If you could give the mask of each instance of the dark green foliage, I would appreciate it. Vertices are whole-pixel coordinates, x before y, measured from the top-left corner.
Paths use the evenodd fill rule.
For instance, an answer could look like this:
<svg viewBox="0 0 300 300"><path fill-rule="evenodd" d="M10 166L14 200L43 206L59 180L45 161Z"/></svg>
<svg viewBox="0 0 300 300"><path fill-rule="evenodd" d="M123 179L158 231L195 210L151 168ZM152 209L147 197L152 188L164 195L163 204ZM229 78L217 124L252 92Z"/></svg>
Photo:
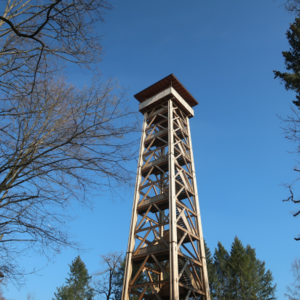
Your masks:
<svg viewBox="0 0 300 300"><path fill-rule="evenodd" d="M272 274L269 269L266 272L265 266L265 262L258 259L257 260L255 250L248 245L246 246L246 252L250 258L250 264L249 269L251 286L250 295L249 299L265 300L272 299L276 299L274 295L276 285L272 285L273 278Z"/></svg>
<svg viewBox="0 0 300 300"><path fill-rule="evenodd" d="M89 275L85 265L79 256L73 260L71 265L69 265L70 269L69 278L66 278L66 285L61 287L57 288L57 293L55 293L55 298L52 300L92 300L94 297L94 290L90 287L91 277Z"/></svg>
<svg viewBox="0 0 300 300"><path fill-rule="evenodd" d="M234 299L240 299L244 300L249 299L249 289L251 288L250 277L250 268L251 258L247 254L244 247L239 239L236 236L233 242L228 263L229 273L230 271L229 282L229 292Z"/></svg>
<svg viewBox="0 0 300 300"><path fill-rule="evenodd" d="M217 289L218 285L218 280L213 258L210 250L207 246L206 242L204 241L205 250L206 256L206 261L208 274L209 280L210 289L211 291L215 291Z"/></svg>
<svg viewBox="0 0 300 300"><path fill-rule="evenodd" d="M249 245L245 248L236 236L231 248L230 255L220 242L219 242L212 259L210 251L206 245L207 265L210 287L211 299L220 300L267 300L276 299L275 296L276 285L273 284L273 277L271 272L265 269L265 262L260 261L256 257L255 249L251 248Z"/></svg>
<svg viewBox="0 0 300 300"><path fill-rule="evenodd" d="M278 76L285 85L286 90L292 90L296 92L296 99L292 102L298 107L300 107L300 18L295 17L295 22L291 24L289 29L286 34L288 41L291 47L289 51L283 51L282 53L285 60L286 69L291 72L273 71L276 79Z"/></svg>
<svg viewBox="0 0 300 300"><path fill-rule="evenodd" d="M121 300L123 284L125 268L126 261L125 258L124 258L119 267L117 270L116 275L115 273L115 278L114 282L116 287L117 293L116 291L115 298L117 300Z"/></svg>
<svg viewBox="0 0 300 300"><path fill-rule="evenodd" d="M229 255L227 251L219 241L216 250L215 248L214 261L214 266L216 271L217 281L216 287L214 292L213 295L215 294L215 299L226 299L228 292L229 272L229 268L228 264L229 260Z"/></svg>

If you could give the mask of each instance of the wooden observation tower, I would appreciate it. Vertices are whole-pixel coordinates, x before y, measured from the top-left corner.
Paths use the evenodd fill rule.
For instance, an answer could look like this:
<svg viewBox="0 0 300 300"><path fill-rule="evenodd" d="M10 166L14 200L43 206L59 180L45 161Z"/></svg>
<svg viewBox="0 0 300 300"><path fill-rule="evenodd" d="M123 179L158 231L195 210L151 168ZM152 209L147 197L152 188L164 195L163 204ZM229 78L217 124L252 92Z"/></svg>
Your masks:
<svg viewBox="0 0 300 300"><path fill-rule="evenodd" d="M197 188L189 121L194 115L193 107L199 104L172 73L134 96L140 102L139 110L144 116L136 181L128 245L122 295L122 300L181 300L185 299L210 300L209 287Z"/></svg>

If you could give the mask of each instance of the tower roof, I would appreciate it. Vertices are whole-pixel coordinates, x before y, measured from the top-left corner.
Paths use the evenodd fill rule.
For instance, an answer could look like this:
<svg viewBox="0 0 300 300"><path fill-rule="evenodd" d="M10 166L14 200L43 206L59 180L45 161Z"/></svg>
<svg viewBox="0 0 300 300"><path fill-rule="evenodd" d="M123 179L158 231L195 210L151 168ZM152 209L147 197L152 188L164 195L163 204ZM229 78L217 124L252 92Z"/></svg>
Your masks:
<svg viewBox="0 0 300 300"><path fill-rule="evenodd" d="M171 74L166 77L162 79L150 86L138 93L133 96L141 103L157 94L170 87L171 86L175 89L186 102L192 107L197 106L198 102L188 91L182 84L175 76L174 74Z"/></svg>

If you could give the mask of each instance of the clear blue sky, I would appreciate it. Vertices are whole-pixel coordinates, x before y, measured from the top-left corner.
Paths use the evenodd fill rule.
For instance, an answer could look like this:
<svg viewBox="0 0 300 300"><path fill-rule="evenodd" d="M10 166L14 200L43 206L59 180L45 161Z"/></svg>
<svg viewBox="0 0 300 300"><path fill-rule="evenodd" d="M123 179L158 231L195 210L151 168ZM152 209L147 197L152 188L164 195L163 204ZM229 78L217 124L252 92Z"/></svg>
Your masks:
<svg viewBox="0 0 300 300"><path fill-rule="evenodd" d="M219 240L228 250L236 234L245 245L249 244L256 249L258 259L265 260L267 268L272 271L277 285L277 296L279 300L284 300L285 286L293 281L290 270L293 259L299 256L300 244L294 241L293 237L300 232L300 219L294 219L289 212L295 208L290 204L281 201L289 193L279 184L292 181L296 175L292 170L296 163L293 155L286 152L295 146L284 140L277 115L285 116L289 113L294 94L286 92L278 80L274 80L272 70L284 70L284 65L281 52L289 47L284 34L294 17L282 8L283 0L254 0L170 1L113 0L115 9L106 13L106 22L98 28L103 37L105 52L100 68L105 77L109 75L117 78L122 86L128 89L127 96L133 109L137 109L137 101L133 98L134 94L169 74L173 72L199 102L191 126L204 236L212 253ZM70 225L70 232L90 250L80 255L91 274L99 268L99 255L111 251L126 250L131 214L133 190L124 195L124 200L119 199L109 202L108 195L103 194L94 198L95 207L93 211L75 206L73 213L79 217ZM29 276L26 287L18 292L13 285L4 294L8 299L25 300L28 292L34 293L37 300L52 299L57 286L62 285L69 270L68 265L78 253L71 250L65 250L36 275ZM28 268L39 268L45 264L44 258L35 255L19 263ZM68 78L75 82L88 82L90 77L77 70ZM133 162L129 167L135 171L137 166Z"/></svg>

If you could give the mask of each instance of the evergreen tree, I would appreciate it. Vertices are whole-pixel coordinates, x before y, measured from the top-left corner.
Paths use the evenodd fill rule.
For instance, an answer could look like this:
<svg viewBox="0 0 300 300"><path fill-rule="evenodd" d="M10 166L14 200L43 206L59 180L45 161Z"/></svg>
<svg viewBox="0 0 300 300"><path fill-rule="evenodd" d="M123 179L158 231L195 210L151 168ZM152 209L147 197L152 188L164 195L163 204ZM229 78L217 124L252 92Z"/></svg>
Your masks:
<svg viewBox="0 0 300 300"><path fill-rule="evenodd" d="M213 257L210 250L205 242L205 247L207 267L210 290L211 298L213 300L275 300L276 284L273 284L273 277L270 270L266 270L264 261L257 259L255 250L248 245L245 248L240 240L236 236L229 253L219 241Z"/></svg>
<svg viewBox="0 0 300 300"><path fill-rule="evenodd" d="M261 275L260 261L256 259L256 256L255 249L251 248L250 245L247 245L246 250L247 255L250 257L249 270L250 279L249 284L249 299L253 300L257 300L260 299L257 294L259 290L260 284L259 280L260 280L259 275Z"/></svg>
<svg viewBox="0 0 300 300"><path fill-rule="evenodd" d="M207 246L206 242L204 241L205 250L206 256L206 260L208 276L210 290L211 298L213 298L216 296L215 293L216 288L217 284L217 277L216 270L214 264L213 258L210 250Z"/></svg>
<svg viewBox="0 0 300 300"><path fill-rule="evenodd" d="M292 90L296 92L296 99L292 102L298 107L300 107L300 18L296 16L294 23L291 24L289 29L286 34L289 43L291 47L289 51L283 51L282 53L285 59L286 69L291 72L287 72L273 71L276 79L278 76L285 85L286 90Z"/></svg>
<svg viewBox="0 0 300 300"><path fill-rule="evenodd" d="M248 245L247 244L246 251L247 254L250 258L249 272L250 274L250 294L249 299L254 300L267 300L276 299L275 296L276 284L272 285L273 279L272 273L268 270L267 272L265 269L265 262L257 259L255 250Z"/></svg>
<svg viewBox="0 0 300 300"><path fill-rule="evenodd" d="M126 259L124 258L119 267L115 275L115 278L114 282L118 290L115 297L116 300L121 300L123 284L124 276L125 271Z"/></svg>
<svg viewBox="0 0 300 300"><path fill-rule="evenodd" d="M66 285L61 287L57 288L57 293L55 293L55 298L52 300L92 300L94 296L94 290L90 287L91 277L89 275L85 265L79 256L73 260L70 266L69 264L70 268L69 278L66 278Z"/></svg>
<svg viewBox="0 0 300 300"><path fill-rule="evenodd" d="M216 272L216 278L217 276L213 297L213 299L227 299L228 294L229 276L229 270L228 265L229 259L229 255L227 251L221 243L222 242L218 242L217 248L215 249L214 258L214 265Z"/></svg>
<svg viewBox="0 0 300 300"><path fill-rule="evenodd" d="M230 257L228 263L229 270L230 274L229 279L229 291L233 299L242 300L249 299L251 287L250 278L250 258L240 240L236 236L231 248Z"/></svg>

